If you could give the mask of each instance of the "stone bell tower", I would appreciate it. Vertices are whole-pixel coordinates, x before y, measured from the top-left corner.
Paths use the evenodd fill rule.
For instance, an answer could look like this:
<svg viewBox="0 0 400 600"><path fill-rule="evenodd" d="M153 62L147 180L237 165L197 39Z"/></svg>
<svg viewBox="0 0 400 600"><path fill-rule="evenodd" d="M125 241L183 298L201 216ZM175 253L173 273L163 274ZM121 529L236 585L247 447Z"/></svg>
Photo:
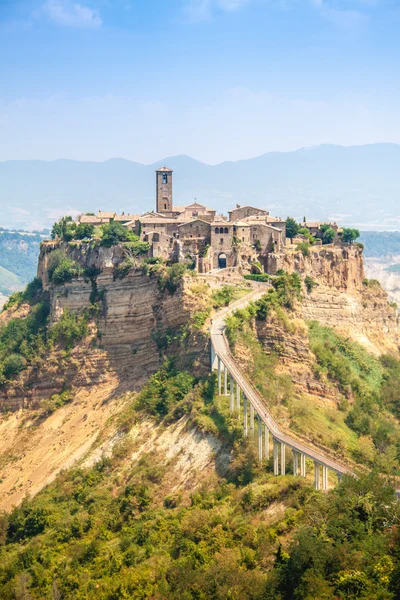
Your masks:
<svg viewBox="0 0 400 600"><path fill-rule="evenodd" d="M172 212L173 208L172 185L172 170L164 166L156 171L156 211L160 213Z"/></svg>

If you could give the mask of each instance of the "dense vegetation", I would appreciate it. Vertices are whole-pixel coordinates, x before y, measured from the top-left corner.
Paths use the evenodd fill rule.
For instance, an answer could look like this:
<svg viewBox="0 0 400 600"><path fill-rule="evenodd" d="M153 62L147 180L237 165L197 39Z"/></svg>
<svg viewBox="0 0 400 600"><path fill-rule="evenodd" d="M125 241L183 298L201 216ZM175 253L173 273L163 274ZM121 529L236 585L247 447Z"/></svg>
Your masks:
<svg viewBox="0 0 400 600"><path fill-rule="evenodd" d="M379 598L389 600L396 599L400 576L399 506L393 490L383 478L374 474L358 479L346 479L327 495L314 491L308 482L292 476L273 478L270 464L258 466L253 440L243 438L237 416L228 415L225 400L214 397L214 377L199 381L188 372L178 372L170 360L149 382L138 396L129 402L119 417L120 438L110 458L103 458L91 469L76 468L62 474L33 500L26 500L8 516L0 516L0 597L5 600L28 598L98 599L102 600L166 598L172 600L225 599L256 600L282 600ZM143 410L167 425L186 415L189 421L204 431L212 431L231 455L230 463L224 474L203 476L203 481L195 490L169 489L175 462L154 451L132 462L133 443L127 434L134 421L143 418Z"/></svg>
<svg viewBox="0 0 400 600"><path fill-rule="evenodd" d="M69 216L64 216L58 222L54 223L51 234L52 239L60 240L65 242L82 241L93 241L107 248L120 243L124 243L129 250L136 255L145 254L148 252L149 244L141 241L139 237L120 223L115 221L96 227L90 224L82 223L77 223Z"/></svg>
<svg viewBox="0 0 400 600"><path fill-rule="evenodd" d="M66 350L71 349L76 342L87 335L90 316L90 311L86 311L81 315L75 315L66 310L57 323L50 327L49 318L50 308L48 294L42 291L42 283L40 279L35 278L26 288L23 292L17 292L12 295L5 306L5 310L18 308L23 304L31 305L28 312L10 319L7 323L0 325L0 386L8 382L30 366L38 366L54 344L61 344ZM54 273L58 272L55 268Z"/></svg>

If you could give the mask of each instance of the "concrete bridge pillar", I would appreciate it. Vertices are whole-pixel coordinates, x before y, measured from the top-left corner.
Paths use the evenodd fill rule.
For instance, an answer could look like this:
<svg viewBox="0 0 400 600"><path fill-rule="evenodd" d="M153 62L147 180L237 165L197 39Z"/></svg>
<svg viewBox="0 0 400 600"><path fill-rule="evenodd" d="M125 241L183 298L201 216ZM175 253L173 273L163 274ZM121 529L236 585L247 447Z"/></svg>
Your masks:
<svg viewBox="0 0 400 600"><path fill-rule="evenodd" d="M234 380L231 374L230 375L230 413L233 413L234 411Z"/></svg>
<svg viewBox="0 0 400 600"><path fill-rule="evenodd" d="M279 442L275 439L273 439L273 458L274 474L275 476L279 475Z"/></svg>
<svg viewBox="0 0 400 600"><path fill-rule="evenodd" d="M269 459L269 441L270 435L268 427L265 424L265 458L267 462Z"/></svg>
<svg viewBox="0 0 400 600"><path fill-rule="evenodd" d="M320 465L318 462L314 461L314 486L316 490L320 490Z"/></svg>
<svg viewBox="0 0 400 600"><path fill-rule="evenodd" d="M281 453L281 475L285 475L286 473L286 469L285 452L286 446L282 441L280 445Z"/></svg>
<svg viewBox="0 0 400 600"><path fill-rule="evenodd" d="M250 432L252 436L254 435L255 421L255 417L254 408L252 404L250 402Z"/></svg>
<svg viewBox="0 0 400 600"><path fill-rule="evenodd" d="M226 365L224 365L224 395L227 396L228 394L228 371Z"/></svg>
<svg viewBox="0 0 400 600"><path fill-rule="evenodd" d="M236 383L236 408L240 418L240 405L241 395L241 391L240 387L238 383Z"/></svg>
<svg viewBox="0 0 400 600"><path fill-rule="evenodd" d="M300 473L301 477L306 477L306 456L303 454L301 454L300 457Z"/></svg>
<svg viewBox="0 0 400 600"><path fill-rule="evenodd" d="M221 360L219 356L218 359L218 395L221 395Z"/></svg>
<svg viewBox="0 0 400 600"><path fill-rule="evenodd" d="M246 395L243 395L243 418L244 434L246 438L248 434L248 424L247 405L247 399Z"/></svg>
<svg viewBox="0 0 400 600"><path fill-rule="evenodd" d="M258 415L257 415L258 435L258 459L260 463L262 463L263 453L263 447L262 426L262 421Z"/></svg>
<svg viewBox="0 0 400 600"><path fill-rule="evenodd" d="M298 463L299 453L294 450L292 451L293 455L293 475L296 476L298 475Z"/></svg>
<svg viewBox="0 0 400 600"><path fill-rule="evenodd" d="M328 490L328 470L327 466L323 465L322 468L322 488L324 491Z"/></svg>
<svg viewBox="0 0 400 600"><path fill-rule="evenodd" d="M338 483L340 483L342 479L342 475L341 473L337 473Z"/></svg>

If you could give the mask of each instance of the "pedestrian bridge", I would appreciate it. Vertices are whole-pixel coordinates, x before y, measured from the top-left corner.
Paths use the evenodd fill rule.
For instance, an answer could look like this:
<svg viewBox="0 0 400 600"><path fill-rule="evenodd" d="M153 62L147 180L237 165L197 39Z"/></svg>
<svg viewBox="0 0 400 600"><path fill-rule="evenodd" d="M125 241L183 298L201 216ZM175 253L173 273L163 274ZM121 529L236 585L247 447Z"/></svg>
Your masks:
<svg viewBox="0 0 400 600"><path fill-rule="evenodd" d="M258 458L260 462L269 461L271 449L273 454L273 471L276 476L286 474L286 448L291 448L293 460L293 474L297 476L306 477L306 459L312 459L314 466L314 484L316 489L328 490L328 471L334 472L339 480L343 474L351 474L350 470L325 454L308 447L289 435L281 431L277 423L266 407L265 401L240 369L230 351L228 342L225 336L225 318L236 309L245 307L249 302L259 299L266 291L260 291L261 286L250 294L218 313L211 326L211 369L218 371L218 391L219 395L229 396L229 404L231 413L236 410L242 420L245 436L254 435L257 427L258 443Z"/></svg>

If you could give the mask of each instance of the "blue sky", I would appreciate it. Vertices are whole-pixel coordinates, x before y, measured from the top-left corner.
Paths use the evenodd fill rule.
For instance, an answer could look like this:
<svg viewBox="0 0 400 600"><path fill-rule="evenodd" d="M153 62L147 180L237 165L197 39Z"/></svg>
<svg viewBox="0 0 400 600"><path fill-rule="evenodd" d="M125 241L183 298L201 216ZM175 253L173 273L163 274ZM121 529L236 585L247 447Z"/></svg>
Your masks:
<svg viewBox="0 0 400 600"><path fill-rule="evenodd" d="M323 143L352 144L400 141L400 0L79 0L0 0L0 160L69 158L85 160L102 160L119 156L147 164L169 155L186 154L208 163L246 158L270 151L285 151Z"/></svg>

